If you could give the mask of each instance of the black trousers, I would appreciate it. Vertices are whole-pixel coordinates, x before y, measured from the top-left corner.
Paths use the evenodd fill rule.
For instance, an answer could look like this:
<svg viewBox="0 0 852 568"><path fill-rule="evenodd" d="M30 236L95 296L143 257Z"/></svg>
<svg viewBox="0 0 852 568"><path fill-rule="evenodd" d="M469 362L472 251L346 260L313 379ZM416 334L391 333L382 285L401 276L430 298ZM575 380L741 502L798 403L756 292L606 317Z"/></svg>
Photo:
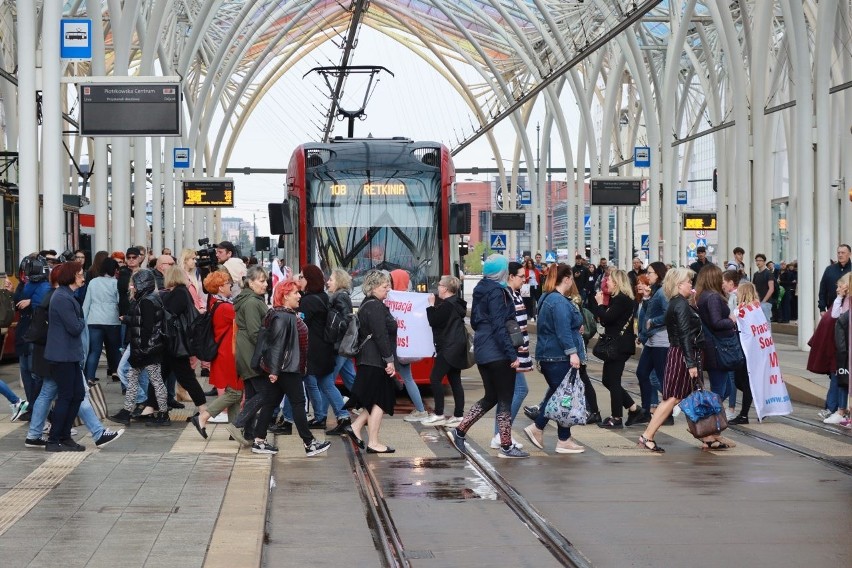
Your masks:
<svg viewBox="0 0 852 568"><path fill-rule="evenodd" d="M625 360L609 361L604 362L602 374L602 379L603 385L607 388L610 393L611 401L611 417L620 419L623 415L623 408L629 408L634 404L633 400L621 384L621 380L625 365Z"/></svg>
<svg viewBox="0 0 852 568"><path fill-rule="evenodd" d="M510 366L510 360L499 360L493 362L477 366L481 376L485 390L485 396L471 406L458 428L462 433L466 433L473 424L496 405L497 413L498 429L501 423L510 424L511 420L511 404L514 394L516 374L516 370Z"/></svg>
<svg viewBox="0 0 852 568"><path fill-rule="evenodd" d="M53 423L49 436L49 442L57 442L71 438L70 431L74 420L78 413L80 405L85 397L85 391L82 370L79 362L59 362L50 364L51 376L58 386L58 392L53 411Z"/></svg>
<svg viewBox="0 0 852 568"><path fill-rule="evenodd" d="M464 391L461 382L460 374L461 370L450 365L440 352L435 359L434 365L430 377L430 381L433 393L434 401L434 413L437 415L444 415L444 395L442 381L444 376L447 377L451 388L454 400L454 416L459 417L463 416L464 412Z"/></svg>
<svg viewBox="0 0 852 568"><path fill-rule="evenodd" d="M194 405L199 406L206 404L206 396L196 377L195 373L191 366L189 357L174 358L168 355L164 355L162 365L162 374L164 379L173 373L177 383L186 389L193 402ZM157 409L156 397L153 385L149 381L148 392L148 399L145 404ZM170 392L170 397L175 396Z"/></svg>

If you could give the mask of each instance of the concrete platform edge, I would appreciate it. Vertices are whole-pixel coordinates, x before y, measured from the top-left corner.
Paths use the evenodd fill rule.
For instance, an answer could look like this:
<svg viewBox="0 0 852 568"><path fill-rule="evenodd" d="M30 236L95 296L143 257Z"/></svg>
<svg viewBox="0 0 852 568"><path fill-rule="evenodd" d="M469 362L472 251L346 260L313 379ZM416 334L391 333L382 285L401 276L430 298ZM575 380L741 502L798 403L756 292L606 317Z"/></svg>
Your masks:
<svg viewBox="0 0 852 568"><path fill-rule="evenodd" d="M242 451L236 458L217 521L210 542L204 564L204 568L231 568L235 566L261 566L272 465L271 457L267 456L261 457Z"/></svg>

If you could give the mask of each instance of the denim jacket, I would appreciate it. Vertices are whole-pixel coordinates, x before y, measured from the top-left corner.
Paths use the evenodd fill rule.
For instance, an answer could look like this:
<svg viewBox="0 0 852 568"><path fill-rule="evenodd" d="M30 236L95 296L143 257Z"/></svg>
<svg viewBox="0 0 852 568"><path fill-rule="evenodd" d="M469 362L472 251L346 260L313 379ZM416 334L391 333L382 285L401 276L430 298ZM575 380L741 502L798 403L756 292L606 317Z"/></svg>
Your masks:
<svg viewBox="0 0 852 568"><path fill-rule="evenodd" d="M657 287L649 300L643 302L638 322L638 338L642 344L646 343L650 337L665 329L665 316L669 301L663 293L662 287ZM651 324L650 330L647 326L649 320Z"/></svg>
<svg viewBox="0 0 852 568"><path fill-rule="evenodd" d="M567 361L571 355L576 353L583 362L586 358L584 342L579 331L584 322L583 317L576 305L569 299L557 292L551 292L542 297L539 303L537 322L537 337L535 357L539 361Z"/></svg>

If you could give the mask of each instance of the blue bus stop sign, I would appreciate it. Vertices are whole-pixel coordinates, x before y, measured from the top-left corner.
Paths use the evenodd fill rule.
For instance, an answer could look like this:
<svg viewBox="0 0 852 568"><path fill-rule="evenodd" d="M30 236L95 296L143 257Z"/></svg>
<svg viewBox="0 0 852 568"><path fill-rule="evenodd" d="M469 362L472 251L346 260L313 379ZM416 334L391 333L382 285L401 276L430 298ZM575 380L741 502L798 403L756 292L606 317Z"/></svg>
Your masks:
<svg viewBox="0 0 852 568"><path fill-rule="evenodd" d="M190 168L190 148L180 148L176 147L173 151L173 158L174 168Z"/></svg>
<svg viewBox="0 0 852 568"><path fill-rule="evenodd" d="M638 168L649 168L651 163L650 152L650 147L646 146L638 146L634 148L634 166Z"/></svg>

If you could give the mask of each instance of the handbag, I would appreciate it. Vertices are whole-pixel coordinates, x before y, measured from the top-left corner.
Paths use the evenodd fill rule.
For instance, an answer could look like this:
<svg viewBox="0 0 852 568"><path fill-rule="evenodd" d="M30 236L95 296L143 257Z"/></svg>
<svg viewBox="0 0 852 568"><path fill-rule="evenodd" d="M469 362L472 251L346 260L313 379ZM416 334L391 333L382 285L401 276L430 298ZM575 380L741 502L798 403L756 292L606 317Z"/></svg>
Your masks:
<svg viewBox="0 0 852 568"><path fill-rule="evenodd" d="M702 322L702 326L705 339L705 351L712 349L714 357L708 357L708 368L713 370L728 371L733 371L743 367L746 363L745 355L740 342L739 331L732 336L726 337L720 337L713 333L706 324Z"/></svg>
<svg viewBox="0 0 852 568"><path fill-rule="evenodd" d="M722 413L723 408L721 399L717 394L711 391L707 391L699 387L678 404L687 418L693 422L697 422L704 418Z"/></svg>
<svg viewBox="0 0 852 568"><path fill-rule="evenodd" d="M565 427L586 424L587 416L585 398L585 388L583 382L579 378L577 369L571 368L545 405L544 416L549 419L554 420L560 426Z"/></svg>
<svg viewBox="0 0 852 568"><path fill-rule="evenodd" d="M531 293L531 287L529 283L525 283L521 285L520 292L521 297L525 298L530 297Z"/></svg>
<svg viewBox="0 0 852 568"><path fill-rule="evenodd" d="M105 397L103 391L99 382L96 382L94 385L88 386L86 396L97 418L102 421L107 419L109 414ZM74 421L74 427L84 425L78 414ZM81 380L85 380L81 375Z"/></svg>
<svg viewBox="0 0 852 568"><path fill-rule="evenodd" d="M718 435L728 427L728 422L724 412L719 412L718 414L707 416L696 421L692 421L687 416L687 426L688 430L695 438L700 439L713 435Z"/></svg>
<svg viewBox="0 0 852 568"><path fill-rule="evenodd" d="M628 334L628 329L632 329L633 317L631 316L625 324L618 336L604 335L600 336L593 350L593 355L603 361L615 361L626 360L635 354L635 338L632 332Z"/></svg>
<svg viewBox="0 0 852 568"><path fill-rule="evenodd" d="M511 341L514 347L520 347L524 345L524 335L517 321L513 315L512 319L506 321L505 325Z"/></svg>

